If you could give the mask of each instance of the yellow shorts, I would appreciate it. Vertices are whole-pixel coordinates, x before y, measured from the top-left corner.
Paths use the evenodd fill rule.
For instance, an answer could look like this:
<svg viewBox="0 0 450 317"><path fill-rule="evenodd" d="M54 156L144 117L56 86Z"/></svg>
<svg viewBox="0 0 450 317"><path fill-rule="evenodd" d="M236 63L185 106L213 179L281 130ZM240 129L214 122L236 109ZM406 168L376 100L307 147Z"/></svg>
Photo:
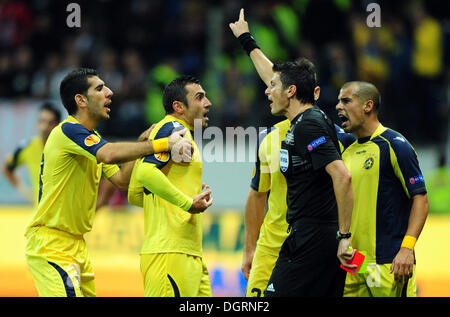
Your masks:
<svg viewBox="0 0 450 317"><path fill-rule="evenodd" d="M48 297L91 297L96 296L93 268L92 267L85 242L82 236L77 237L63 231L57 230L42 226L33 228L26 234L27 240L25 253L28 266L35 283L39 296Z"/></svg>
<svg viewBox="0 0 450 317"><path fill-rule="evenodd" d="M180 253L160 253L156 254L141 254L141 271L144 281L145 297L212 297L210 281L206 266L201 257L193 256Z"/></svg>
<svg viewBox="0 0 450 317"><path fill-rule="evenodd" d="M368 264L366 273L358 273L354 275L347 273L344 291L344 297L417 297L416 276L416 269L414 264L413 275L407 282L400 283L395 281L393 272L391 275L390 270L391 264L382 264L380 265L373 263Z"/></svg>
<svg viewBox="0 0 450 317"><path fill-rule="evenodd" d="M257 247L254 256L247 286L246 297L263 297L266 288L273 269L279 256L267 253L266 253Z"/></svg>

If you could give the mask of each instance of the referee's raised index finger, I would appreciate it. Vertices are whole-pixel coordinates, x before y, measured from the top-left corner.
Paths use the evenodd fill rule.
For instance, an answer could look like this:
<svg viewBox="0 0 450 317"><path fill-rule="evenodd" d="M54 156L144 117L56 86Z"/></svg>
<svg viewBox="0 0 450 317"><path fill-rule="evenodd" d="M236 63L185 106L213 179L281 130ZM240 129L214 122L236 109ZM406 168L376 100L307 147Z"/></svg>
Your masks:
<svg viewBox="0 0 450 317"><path fill-rule="evenodd" d="M239 18L239 20L243 21L244 19L244 10L245 9L241 8Z"/></svg>

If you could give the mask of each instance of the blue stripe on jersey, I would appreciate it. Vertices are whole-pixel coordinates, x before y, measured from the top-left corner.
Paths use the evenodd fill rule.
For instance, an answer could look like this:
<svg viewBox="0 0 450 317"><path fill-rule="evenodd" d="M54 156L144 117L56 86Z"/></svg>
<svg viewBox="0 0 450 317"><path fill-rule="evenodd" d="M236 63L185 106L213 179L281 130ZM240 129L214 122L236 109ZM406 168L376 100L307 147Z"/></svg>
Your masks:
<svg viewBox="0 0 450 317"><path fill-rule="evenodd" d="M393 130L389 129L381 134L382 137L386 138L389 142L396 155L399 167L402 173L406 187L410 196L411 197L417 194L427 193L426 192L425 182L421 171L419 165L416 153L410 143L399 133Z"/></svg>
<svg viewBox="0 0 450 317"><path fill-rule="evenodd" d="M336 131L338 139L341 143L343 145L344 151L352 144L356 141L356 137L353 134L349 133L345 133L345 131L340 127L336 124L334 124Z"/></svg>
<svg viewBox="0 0 450 317"><path fill-rule="evenodd" d="M13 159L7 164L6 168L10 171L12 172L17 166L19 156L23 149L27 147L31 141L29 140L22 140L19 144L17 148L15 150L13 155Z"/></svg>
<svg viewBox="0 0 450 317"><path fill-rule="evenodd" d="M256 150L256 157L255 168L254 166L255 171L253 177L252 176L250 187L254 190L259 192L260 174L261 173L260 164L261 164L258 153L259 153L259 148L264 139L269 133L275 129L274 127L270 127L270 128L264 130L259 133L258 138Z"/></svg>
<svg viewBox="0 0 450 317"><path fill-rule="evenodd" d="M107 143L106 141L97 135L95 131L90 131L82 125L78 123L66 122L62 124L61 128L63 132L67 137L94 156L96 156L97 151L104 145ZM88 138L93 135L99 138L99 141L89 142Z"/></svg>
<svg viewBox="0 0 450 317"><path fill-rule="evenodd" d="M48 261L48 263L56 269L60 275L63 281L64 286L68 297L76 297L75 289L74 288L73 284L68 275L61 267L56 264L52 262Z"/></svg>
<svg viewBox="0 0 450 317"><path fill-rule="evenodd" d="M380 153L380 166L377 199L376 222L376 258L378 264L391 263L395 257L401 245L402 241L407 229L411 206L411 202L404 191L402 183L396 176L391 163L390 146L388 142L379 136L371 140L379 147Z"/></svg>
<svg viewBox="0 0 450 317"><path fill-rule="evenodd" d="M159 129L154 138L154 140L156 140L162 138L169 137L173 132L185 128L182 124L177 121L172 121L166 123ZM171 157L170 153L169 151L168 155L163 156L160 154L156 154L148 155L144 158L143 162L156 164L157 167L161 169L162 168L169 162Z"/></svg>

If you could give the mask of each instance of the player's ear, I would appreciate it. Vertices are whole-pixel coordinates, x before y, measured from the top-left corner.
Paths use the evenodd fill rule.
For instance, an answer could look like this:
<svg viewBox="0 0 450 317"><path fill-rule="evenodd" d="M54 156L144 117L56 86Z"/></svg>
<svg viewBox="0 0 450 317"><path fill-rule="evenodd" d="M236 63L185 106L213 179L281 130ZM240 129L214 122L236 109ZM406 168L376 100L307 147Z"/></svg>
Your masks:
<svg viewBox="0 0 450 317"><path fill-rule="evenodd" d="M82 108L87 107L87 97L81 94L76 94L74 97L74 99L78 107Z"/></svg>
<svg viewBox="0 0 450 317"><path fill-rule="evenodd" d="M364 105L364 113L367 113L365 114L372 112L374 109L374 104L373 100L368 100Z"/></svg>
<svg viewBox="0 0 450 317"><path fill-rule="evenodd" d="M182 102L178 101L175 101L172 103L172 107L175 113L180 114L184 114L184 104Z"/></svg>

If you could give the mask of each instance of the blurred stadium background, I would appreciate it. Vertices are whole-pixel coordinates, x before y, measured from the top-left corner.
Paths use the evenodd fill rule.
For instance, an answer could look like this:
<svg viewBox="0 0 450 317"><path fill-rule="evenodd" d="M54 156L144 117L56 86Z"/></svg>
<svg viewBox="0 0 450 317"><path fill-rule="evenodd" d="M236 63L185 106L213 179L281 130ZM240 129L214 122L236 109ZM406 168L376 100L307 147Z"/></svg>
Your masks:
<svg viewBox="0 0 450 317"><path fill-rule="evenodd" d="M339 88L344 82L356 79L373 82L381 90L383 101L381 119L384 124L404 134L416 149L429 192L431 213L416 247L418 296L450 296L450 148L449 144L450 82L450 24L447 0L410 1L294 0L286 1L264 0L258 1L150 0L112 1L0 0L0 159L2 163L20 141L34 136L38 109L42 101L51 100L61 107L58 92L60 80L70 70L79 66L96 68L109 87L114 91L111 119L97 128L107 140L134 140L146 127L162 118L161 92L164 86L178 74L191 74L199 77L214 107L210 111L210 124L225 131L225 127L268 127L281 119L271 117L264 94L265 87L227 25L237 19L240 8L244 6L251 30L264 52L273 60L295 59L300 56L309 57L318 66L322 91L318 105L338 123L334 108ZM212 187L215 203L204 215L204 252L215 296L243 296L247 284L240 271L243 240L243 211L253 164L249 158L243 163L204 163L204 181ZM97 296L143 296L143 288L139 267L139 251L143 237L143 211L126 204L126 193L116 191L106 207L98 211L92 232L87 237L96 276ZM0 179L0 296L37 296L25 263L23 234L32 210L2 175ZM366 6L372 2L380 4L382 28L368 28ZM81 28L67 27L67 4L77 2L81 8ZM247 142L238 146L239 151L253 154L254 144ZM17 172L28 182L26 168ZM232 150L234 145L226 144L226 151Z"/></svg>

